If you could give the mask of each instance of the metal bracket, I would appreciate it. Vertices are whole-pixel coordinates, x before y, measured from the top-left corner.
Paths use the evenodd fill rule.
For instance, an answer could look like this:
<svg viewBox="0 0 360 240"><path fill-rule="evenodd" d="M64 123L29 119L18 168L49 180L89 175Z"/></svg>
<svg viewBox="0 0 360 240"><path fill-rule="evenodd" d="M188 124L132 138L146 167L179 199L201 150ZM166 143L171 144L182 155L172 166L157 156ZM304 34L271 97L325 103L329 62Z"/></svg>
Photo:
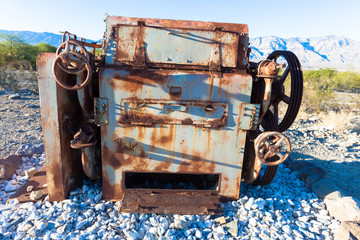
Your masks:
<svg viewBox="0 0 360 240"><path fill-rule="evenodd" d="M251 104L243 103L241 109L241 120L239 127L243 130L255 130L258 122L260 109L260 104Z"/></svg>
<svg viewBox="0 0 360 240"><path fill-rule="evenodd" d="M103 125L107 125L108 123L108 100L104 98L94 98L94 123L98 126Z"/></svg>

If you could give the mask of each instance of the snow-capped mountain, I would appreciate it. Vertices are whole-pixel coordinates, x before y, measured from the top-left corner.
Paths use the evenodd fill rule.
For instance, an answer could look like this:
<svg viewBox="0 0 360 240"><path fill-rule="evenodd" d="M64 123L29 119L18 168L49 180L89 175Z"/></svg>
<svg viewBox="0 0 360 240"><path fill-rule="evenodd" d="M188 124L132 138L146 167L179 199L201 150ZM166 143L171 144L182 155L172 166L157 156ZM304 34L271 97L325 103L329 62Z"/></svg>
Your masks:
<svg viewBox="0 0 360 240"><path fill-rule="evenodd" d="M272 52L276 50L288 50L293 52L296 54L304 68L324 68L329 67L341 70L360 70L360 42L345 38L331 35L331 36L311 38L293 38L285 39L274 36L253 38L249 40L252 51L250 56L251 60L257 62L267 57Z"/></svg>
<svg viewBox="0 0 360 240"><path fill-rule="evenodd" d="M274 36L253 38L250 39L250 46L252 50L250 55L251 61L257 62L266 58L272 52L276 50L288 50L294 52L300 60L303 67L307 69L312 68L324 68L328 67L335 68L339 70L356 70L360 71L360 41L356 41L347 38L330 35L330 36L311 38L289 38L287 39ZM0 34L16 34L21 36L25 42L32 44L37 44L42 42L57 46L62 42L62 35L46 32L42 33L27 31L14 31L0 30Z"/></svg>
<svg viewBox="0 0 360 240"><path fill-rule="evenodd" d="M63 35L46 32L38 33L40 32L24 31L18 31L0 30L0 34L11 35L17 35L21 37L26 43L33 44L35 45L42 42L43 43L47 43L51 45L56 46L60 45L62 41L62 36Z"/></svg>

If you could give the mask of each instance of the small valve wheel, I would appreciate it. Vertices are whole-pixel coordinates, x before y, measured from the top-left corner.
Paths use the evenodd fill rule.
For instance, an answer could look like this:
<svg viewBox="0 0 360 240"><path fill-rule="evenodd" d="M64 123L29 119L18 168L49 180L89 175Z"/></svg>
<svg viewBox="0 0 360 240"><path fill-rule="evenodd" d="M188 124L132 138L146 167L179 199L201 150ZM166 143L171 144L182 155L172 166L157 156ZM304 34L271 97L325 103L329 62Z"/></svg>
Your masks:
<svg viewBox="0 0 360 240"><path fill-rule="evenodd" d="M279 132L271 131L273 132L265 132L259 135L255 140L254 145L256 157L258 159L264 164L268 166L273 166L278 165L285 161L288 157L291 151L291 147L289 139L283 134ZM277 156L279 158L275 161L269 161L273 156Z"/></svg>
<svg viewBox="0 0 360 240"><path fill-rule="evenodd" d="M56 54L56 58L53 65L53 74L57 83L64 88L70 90L78 90L83 88L88 85L91 79L92 73L92 69L90 63L90 58L89 54L83 46L78 41L74 40L69 40L62 43L58 48ZM76 84L73 86L67 85L69 84L64 83L58 75L58 71L58 67L60 70L69 74L78 74L86 70L87 74L85 79L80 85ZM81 50L75 51L76 46ZM71 51L70 46L74 46Z"/></svg>

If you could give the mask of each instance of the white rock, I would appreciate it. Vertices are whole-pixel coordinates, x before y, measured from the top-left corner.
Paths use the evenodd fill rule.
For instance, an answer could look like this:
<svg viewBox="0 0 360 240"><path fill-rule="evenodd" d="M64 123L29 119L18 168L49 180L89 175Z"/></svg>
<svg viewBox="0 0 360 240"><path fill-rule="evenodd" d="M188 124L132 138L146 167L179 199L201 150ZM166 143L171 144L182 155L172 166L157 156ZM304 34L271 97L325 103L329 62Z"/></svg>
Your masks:
<svg viewBox="0 0 360 240"><path fill-rule="evenodd" d="M305 238L303 236L298 230L294 229L292 231L293 235L299 238Z"/></svg>
<svg viewBox="0 0 360 240"><path fill-rule="evenodd" d="M91 223L86 219L86 220L79 221L76 225L75 228L75 230L79 230L83 228L89 224Z"/></svg>
<svg viewBox="0 0 360 240"><path fill-rule="evenodd" d="M25 171L25 176L29 178L30 178L36 174L37 172L36 168L34 167L31 168Z"/></svg>
<svg viewBox="0 0 360 240"><path fill-rule="evenodd" d="M284 233L288 234L292 233L290 232L292 231L290 226L289 225L285 225L280 229L282 229Z"/></svg>
<svg viewBox="0 0 360 240"><path fill-rule="evenodd" d="M30 199L33 200L37 200L41 198L44 194L41 190L37 191L32 191L30 195Z"/></svg>
<svg viewBox="0 0 360 240"><path fill-rule="evenodd" d="M186 229L188 227L189 223L190 222L186 221L180 219L176 219L175 218L174 223L175 228L184 229Z"/></svg>
<svg viewBox="0 0 360 240"><path fill-rule="evenodd" d="M257 222L254 218L250 218L249 221L249 225L253 227L255 227Z"/></svg>
<svg viewBox="0 0 360 240"><path fill-rule="evenodd" d="M97 202L101 200L102 198L102 194L99 194L94 197L94 201Z"/></svg>
<svg viewBox="0 0 360 240"><path fill-rule="evenodd" d="M226 233L226 232L222 226L219 226L215 228L215 232L217 232L217 233L225 235Z"/></svg>
<svg viewBox="0 0 360 240"><path fill-rule="evenodd" d="M195 232L195 237L199 239L203 238L202 237L202 233L198 228Z"/></svg>
<svg viewBox="0 0 360 240"><path fill-rule="evenodd" d="M27 188L27 192L31 192L33 190L33 186L31 185L30 184Z"/></svg>

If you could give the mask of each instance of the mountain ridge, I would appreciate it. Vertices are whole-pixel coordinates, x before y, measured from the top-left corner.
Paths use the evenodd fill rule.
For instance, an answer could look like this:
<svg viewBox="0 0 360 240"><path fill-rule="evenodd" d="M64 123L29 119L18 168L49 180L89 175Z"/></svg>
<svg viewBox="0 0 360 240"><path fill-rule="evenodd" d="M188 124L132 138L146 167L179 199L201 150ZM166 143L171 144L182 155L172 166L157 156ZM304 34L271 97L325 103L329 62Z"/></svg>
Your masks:
<svg viewBox="0 0 360 240"><path fill-rule="evenodd" d="M276 36L269 36L250 38L250 46L252 50L250 56L250 60L256 62L264 59L272 52L276 50L286 50L294 52L297 55L304 69L328 68L327 67L339 69L340 70L355 70L360 71L360 42L349 38L333 35L327 35L329 36L317 37L303 37L283 38ZM50 44L56 46L60 45L62 41L62 34L57 34L49 32L18 31L12 30L0 30L0 34L17 34L21 36L26 43L33 44L37 44L41 42Z"/></svg>

